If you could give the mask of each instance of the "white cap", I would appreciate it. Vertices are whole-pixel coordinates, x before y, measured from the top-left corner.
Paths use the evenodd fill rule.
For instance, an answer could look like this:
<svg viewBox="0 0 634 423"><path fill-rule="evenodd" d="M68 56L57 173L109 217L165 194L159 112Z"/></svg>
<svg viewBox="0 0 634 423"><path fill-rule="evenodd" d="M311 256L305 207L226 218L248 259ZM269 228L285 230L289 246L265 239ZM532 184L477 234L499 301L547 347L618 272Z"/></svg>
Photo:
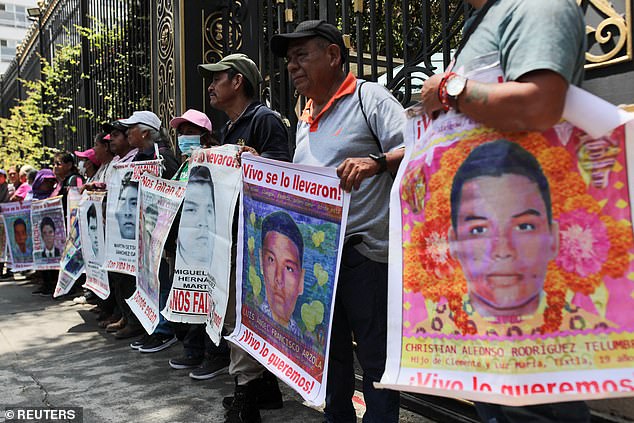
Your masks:
<svg viewBox="0 0 634 423"><path fill-rule="evenodd" d="M128 119L124 119L117 121L121 124L128 127L138 124L143 124L152 128L159 131L161 127L161 121L157 115L150 111L135 111Z"/></svg>

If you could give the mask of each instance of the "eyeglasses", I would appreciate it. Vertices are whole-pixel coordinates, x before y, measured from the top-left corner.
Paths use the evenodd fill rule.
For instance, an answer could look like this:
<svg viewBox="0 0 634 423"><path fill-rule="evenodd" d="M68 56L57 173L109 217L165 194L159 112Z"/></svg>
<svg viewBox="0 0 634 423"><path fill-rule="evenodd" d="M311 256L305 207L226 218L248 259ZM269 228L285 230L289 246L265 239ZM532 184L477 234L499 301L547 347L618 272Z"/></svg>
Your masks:
<svg viewBox="0 0 634 423"><path fill-rule="evenodd" d="M55 166L60 166L66 163L63 162L57 161L56 161L52 164Z"/></svg>

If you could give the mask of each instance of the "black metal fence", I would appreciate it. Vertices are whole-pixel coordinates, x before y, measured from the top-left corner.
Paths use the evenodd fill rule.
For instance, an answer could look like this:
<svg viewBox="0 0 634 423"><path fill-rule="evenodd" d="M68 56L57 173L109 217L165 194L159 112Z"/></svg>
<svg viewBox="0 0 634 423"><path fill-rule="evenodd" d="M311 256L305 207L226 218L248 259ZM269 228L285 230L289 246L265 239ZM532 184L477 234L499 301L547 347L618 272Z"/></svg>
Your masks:
<svg viewBox="0 0 634 423"><path fill-rule="evenodd" d="M344 41L349 49L349 60L345 67L346 71L351 71L361 78L380 82L389 88L399 101L405 105L411 104L426 78L443 69L449 62L452 50L456 46L464 20L470 9L462 0L435 0L422 2L383 0L351 0L335 1L286 0L282 2L275 0L266 0L260 22L262 26L258 48L261 69L266 81L264 95L269 105L295 122L298 109L303 106L303 100L297 97L290 81L283 61L274 57L269 50L269 38L276 33L291 32L299 22L308 19L324 19L338 26L344 35Z"/></svg>
<svg viewBox="0 0 634 423"><path fill-rule="evenodd" d="M426 77L444 70L459 39L462 26L470 10L464 0L241 0L50 0L42 19L43 55L50 61L55 53L55 44L76 42L82 46L81 63L62 91L72 98L68 113L47 130L45 144L69 149L88 146L101 121L127 116L136 109L154 109L163 119L190 106L208 111L218 128L226 118L210 110L201 89L202 81L193 69L196 63L216 62L230 52L243 51L256 60L265 79L262 94L265 102L288 118L292 129L304 102L296 95L282 60L273 57L269 49L269 40L273 34L291 31L304 19L324 19L340 27L350 54L346 69L365 79L375 80L387 86L404 105L412 104ZM607 74L632 72L632 55L630 44L618 41L632 36L631 28L621 29L630 22L634 0L619 0L610 12L600 0L578 0L587 16L589 47L594 54L587 86L604 89L597 79ZM32 28L19 57L4 75L0 84L2 96L0 114L6 116L13 99L24 94L18 79L39 79L38 49L40 40L36 28ZM598 68L602 61L620 63L621 70ZM90 29L82 36L76 25ZM619 30L606 35L612 24ZM612 45L614 52L601 56Z"/></svg>

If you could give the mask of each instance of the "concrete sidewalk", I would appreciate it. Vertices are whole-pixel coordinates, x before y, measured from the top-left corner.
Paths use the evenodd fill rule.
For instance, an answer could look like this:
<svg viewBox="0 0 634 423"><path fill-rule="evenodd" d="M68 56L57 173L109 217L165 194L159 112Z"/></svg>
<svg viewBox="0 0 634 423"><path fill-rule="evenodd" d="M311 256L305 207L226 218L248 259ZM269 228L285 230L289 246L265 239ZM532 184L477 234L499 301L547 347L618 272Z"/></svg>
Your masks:
<svg viewBox="0 0 634 423"><path fill-rule="evenodd" d="M71 300L61 301L30 295L36 287L26 281L0 282L0 411L0 422L4 421L4 406L58 407L63 406L83 406L85 423L128 422L142 423L181 422L191 423L222 422L224 411L221 404L222 397L233 393L233 380L227 375L206 381L194 381L188 377L188 371L170 369L168 359L181 355L183 346L179 343L164 351L152 354L142 354L131 349L128 344L133 340L118 341L97 326L94 314L88 311L92 305L75 305ZM284 409L262 412L263 422L322 422L322 413L305 405L297 394L281 383L284 399ZM428 421L421 417L402 410L401 422ZM356 398L361 408L363 400Z"/></svg>

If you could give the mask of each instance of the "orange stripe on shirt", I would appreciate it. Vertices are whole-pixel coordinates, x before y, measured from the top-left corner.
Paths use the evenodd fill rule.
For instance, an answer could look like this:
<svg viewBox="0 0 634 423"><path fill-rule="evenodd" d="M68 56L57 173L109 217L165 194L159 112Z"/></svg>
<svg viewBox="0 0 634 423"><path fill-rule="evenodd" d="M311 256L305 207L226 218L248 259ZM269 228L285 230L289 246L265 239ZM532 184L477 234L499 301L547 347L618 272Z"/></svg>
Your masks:
<svg viewBox="0 0 634 423"><path fill-rule="evenodd" d="M318 115L314 118L312 117L313 107L313 103L312 99L309 99L300 117L300 121L310 124L310 132L316 132L318 128L318 123L321 117L334 103L337 99L354 93L356 89L357 79L352 73L348 73L345 79L337 91Z"/></svg>

